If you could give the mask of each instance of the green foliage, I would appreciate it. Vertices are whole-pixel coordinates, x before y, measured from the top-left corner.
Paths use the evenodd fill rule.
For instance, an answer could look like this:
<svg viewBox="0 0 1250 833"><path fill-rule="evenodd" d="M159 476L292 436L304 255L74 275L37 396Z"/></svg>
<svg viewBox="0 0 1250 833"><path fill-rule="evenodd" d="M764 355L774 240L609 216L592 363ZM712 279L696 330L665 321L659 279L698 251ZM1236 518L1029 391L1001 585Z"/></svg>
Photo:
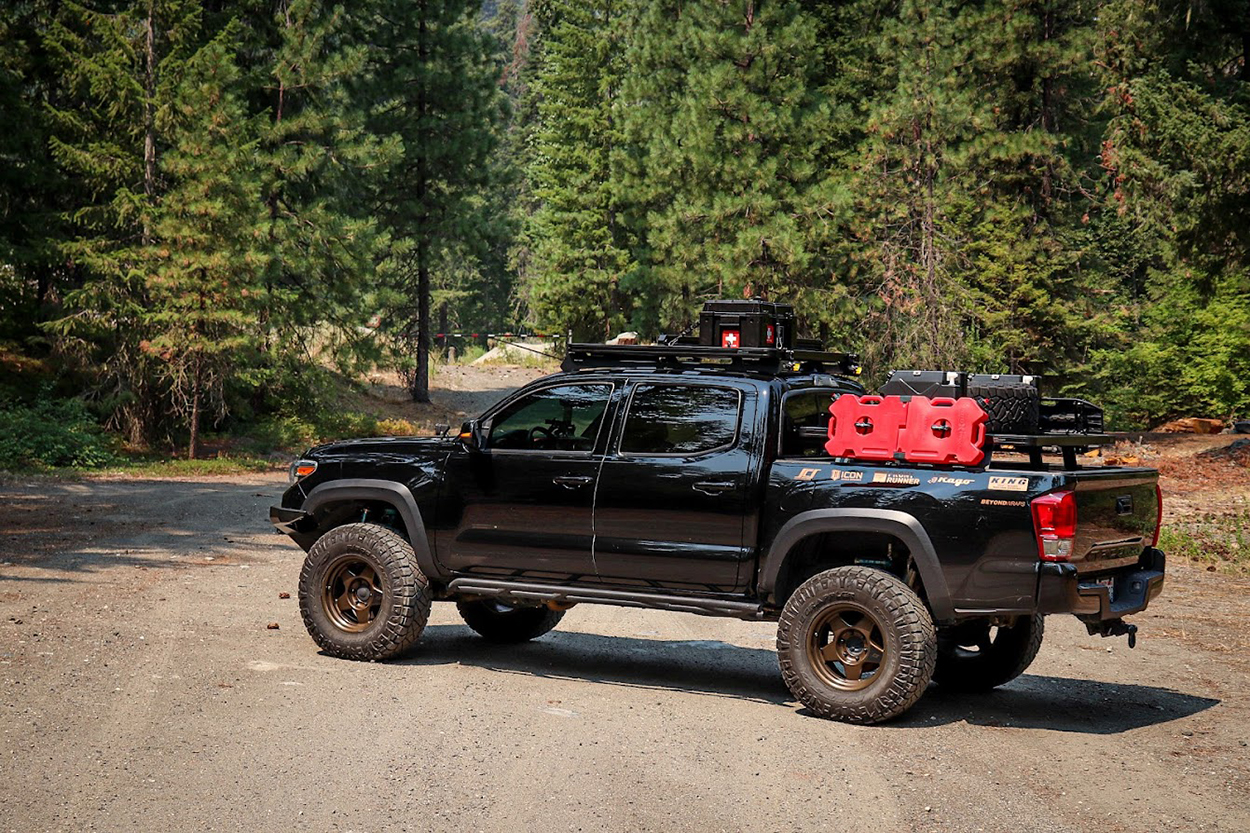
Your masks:
<svg viewBox="0 0 1250 833"><path fill-rule="evenodd" d="M683 329L706 297L760 295L797 304L811 334L863 354L871 370L925 365L1042 373L1050 393L1074 393L1106 404L1114 427L1147 426L1177 415L1247 416L1250 393L1250 67L1245 56L1250 0L936 0L723 0L691 3L674 0L366 0L348 5L322 0L14 0L0 17L0 313L0 338L58 373L58 393L76 393L134 445L175 443L264 421L261 432L281 444L335 432L315 414L327 378L307 368L319 363L350 374L380 362L410 374L413 396L425 398L432 331L498 332L523 325L594 339L626 327L649 335Z"/></svg>
<svg viewBox="0 0 1250 833"><path fill-rule="evenodd" d="M99 468L118 462L113 439L106 435L81 400L73 399L56 399L47 386L29 402L21 400L13 391L0 392L0 469L25 470L58 467Z"/></svg>
<svg viewBox="0 0 1250 833"><path fill-rule="evenodd" d="M1243 500L1235 510L1226 514L1209 514L1180 521L1161 527L1159 546L1172 556L1189 560L1213 570L1244 574L1250 570L1250 506Z"/></svg>

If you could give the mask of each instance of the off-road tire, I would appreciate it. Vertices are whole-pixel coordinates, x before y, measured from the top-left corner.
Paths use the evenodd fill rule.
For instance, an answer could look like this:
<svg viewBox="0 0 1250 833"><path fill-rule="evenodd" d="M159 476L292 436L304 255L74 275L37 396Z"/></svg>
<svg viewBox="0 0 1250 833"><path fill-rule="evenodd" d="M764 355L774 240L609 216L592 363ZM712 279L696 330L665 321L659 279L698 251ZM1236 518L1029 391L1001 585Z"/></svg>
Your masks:
<svg viewBox="0 0 1250 833"><path fill-rule="evenodd" d="M1036 658L1044 637L1044 618L1040 615L1019 618L1014 626L998 629L993 641L974 653L958 646L956 637L945 634L939 634L937 665L933 679L945 689L964 692L985 692L1009 682L1022 674Z"/></svg>
<svg viewBox="0 0 1250 833"><path fill-rule="evenodd" d="M486 640L497 643L512 644L528 641L543 635L555 628L564 616L564 612L542 607L510 607L488 600L459 600L456 607L467 625Z"/></svg>
<svg viewBox="0 0 1250 833"><path fill-rule="evenodd" d="M968 385L968 395L976 400L986 412L989 418L986 424L986 432L990 434L1038 434L1040 418L1040 397L1038 389L1032 385L1017 384L996 386L980 385Z"/></svg>
<svg viewBox="0 0 1250 833"><path fill-rule="evenodd" d="M859 566L846 566L823 571L804 582L785 603L778 625L777 648L780 668L785 683L796 698L817 716L858 724L880 723L905 712L921 697L932 678L936 656L936 633L933 618L917 594L898 578L880 570ZM815 668L809 648L821 639L819 624L830 612L849 607L861 609L876 622L883 640L883 657L866 687L851 692L828 682L829 673L838 674L836 667Z"/></svg>
<svg viewBox="0 0 1250 833"><path fill-rule="evenodd" d="M329 654L346 659L372 661L399 658L413 649L426 625L432 604L432 597L428 580L418 567L412 547L402 536L387 528L375 524L355 523L334 528L322 535L308 551L299 579L299 604L305 626L315 642ZM371 567L382 591L380 604L374 617L354 632L336 623L326 601L326 586L345 562L365 564Z"/></svg>

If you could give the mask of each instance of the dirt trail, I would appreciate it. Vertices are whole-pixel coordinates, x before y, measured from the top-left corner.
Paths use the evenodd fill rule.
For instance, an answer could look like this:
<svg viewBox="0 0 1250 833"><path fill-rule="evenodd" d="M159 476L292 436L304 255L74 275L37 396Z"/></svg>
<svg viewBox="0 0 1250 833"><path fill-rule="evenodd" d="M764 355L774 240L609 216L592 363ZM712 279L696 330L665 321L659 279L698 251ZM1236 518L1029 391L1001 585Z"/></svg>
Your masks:
<svg viewBox="0 0 1250 833"><path fill-rule="evenodd" d="M883 830L1250 830L1250 699L1250 583L1177 566L1165 594L1143 618L1140 648L1087 636L1074 620L1051 618L1041 657L1025 677L988 696L956 698L935 688L903 719L881 727L851 727L808 718L792 701L776 673L772 625L581 605L550 636L521 647L491 646L473 637L447 605L438 605L418 655L402 664L359 664L323 657L302 629L293 593L302 553L266 526L265 510L285 486L279 477L257 476L203 481L14 482L0 490L6 534L0 540L0 800L4 830L580 830L817 830L868 813Z"/></svg>

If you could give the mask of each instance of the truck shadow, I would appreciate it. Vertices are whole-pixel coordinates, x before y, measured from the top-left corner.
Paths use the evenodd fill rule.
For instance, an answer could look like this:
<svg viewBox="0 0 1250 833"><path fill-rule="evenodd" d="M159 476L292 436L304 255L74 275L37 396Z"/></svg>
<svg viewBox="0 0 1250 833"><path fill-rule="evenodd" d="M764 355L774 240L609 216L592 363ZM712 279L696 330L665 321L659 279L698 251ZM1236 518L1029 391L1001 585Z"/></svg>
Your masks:
<svg viewBox="0 0 1250 833"><path fill-rule="evenodd" d="M561 680L577 680L630 688L678 691L771 704L786 704L793 700L779 676L775 652L769 650L743 647L715 640L676 641L555 631L535 641L514 646L489 643L461 625L432 625L425 630L417 653L399 663L414 665L463 664L505 673Z"/></svg>
<svg viewBox="0 0 1250 833"><path fill-rule="evenodd" d="M961 722L979 726L1035 729L1103 735L1116 734L1180 719L1209 709L1222 701L1160 687L1026 674L1005 686L990 692L971 694L946 691L933 685L911 710L886 726L900 729L917 728Z"/></svg>
<svg viewBox="0 0 1250 833"><path fill-rule="evenodd" d="M532 642L516 645L489 644L462 625L436 625L426 628L417 654L398 663L418 666L460 663L503 673L661 691L676 691L776 705L797 705L781 680L774 650L744 647L714 640L677 641L556 631ZM1183 718L1214 707L1221 701L1158 687L1026 674L1004 687L984 694L958 694L933 685L910 711L882 728L919 729L961 722L979 726L1035 729L1092 734L1115 734Z"/></svg>

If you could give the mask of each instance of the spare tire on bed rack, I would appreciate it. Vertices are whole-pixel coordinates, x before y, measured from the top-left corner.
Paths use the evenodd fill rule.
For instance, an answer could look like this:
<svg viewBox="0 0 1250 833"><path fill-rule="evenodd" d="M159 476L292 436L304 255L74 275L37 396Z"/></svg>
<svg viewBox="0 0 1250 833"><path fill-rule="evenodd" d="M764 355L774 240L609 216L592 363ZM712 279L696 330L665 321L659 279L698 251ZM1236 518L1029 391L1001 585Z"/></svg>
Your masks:
<svg viewBox="0 0 1250 833"><path fill-rule="evenodd" d="M956 371L895 370L880 390L882 396L916 396L961 398L974 397L989 416L986 428L987 434L1035 434L1039 432L1040 404L1038 377L1012 374L972 374Z"/></svg>

